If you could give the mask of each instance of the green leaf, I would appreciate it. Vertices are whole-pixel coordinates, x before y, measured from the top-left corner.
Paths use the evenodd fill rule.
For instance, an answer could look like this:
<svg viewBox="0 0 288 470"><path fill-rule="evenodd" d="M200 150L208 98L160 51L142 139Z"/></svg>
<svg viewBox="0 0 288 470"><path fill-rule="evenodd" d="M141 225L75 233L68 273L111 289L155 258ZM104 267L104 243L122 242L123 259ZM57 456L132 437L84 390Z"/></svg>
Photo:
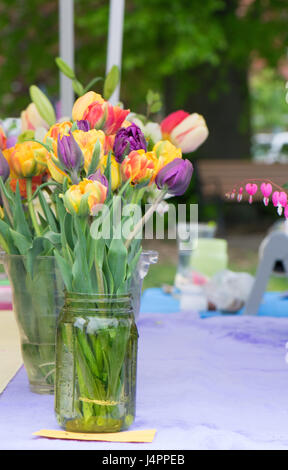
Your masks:
<svg viewBox="0 0 288 470"><path fill-rule="evenodd" d="M91 80L85 88L84 91L84 93L88 92L92 87L93 86L100 81L103 80L103 77L95 77L95 78Z"/></svg>
<svg viewBox="0 0 288 470"><path fill-rule="evenodd" d="M92 155L91 162L88 169L87 176L91 175L91 174L95 173L99 163L101 154L101 144L98 138L97 141L94 147Z"/></svg>
<svg viewBox="0 0 288 470"><path fill-rule="evenodd" d="M28 251L31 247L32 245L31 241L21 234L10 228L9 230L13 240L17 248L22 255L26 255Z"/></svg>
<svg viewBox="0 0 288 470"><path fill-rule="evenodd" d="M85 235L85 229L82 224L81 220L78 216L74 216L73 220L77 237L77 241L75 245L74 251L75 259L72 270L73 272L73 277L77 285L78 283L84 291L89 292L91 288L91 284L90 275L88 267L87 250L87 239ZM83 224L86 224L86 219L84 219Z"/></svg>
<svg viewBox="0 0 288 470"><path fill-rule="evenodd" d="M83 95L85 91L83 85L76 79L75 78L72 82L73 89L75 93L79 96L81 96Z"/></svg>
<svg viewBox="0 0 288 470"><path fill-rule="evenodd" d="M20 193L19 184L17 180L15 195L15 203L13 213L13 221L15 230L20 233L26 238L31 241L32 239L32 234L27 222L23 208L23 205Z"/></svg>
<svg viewBox="0 0 288 470"><path fill-rule="evenodd" d="M54 247L58 247L57 246L61 247L61 235L62 234L51 231L49 231L44 234L43 233L43 238L48 240Z"/></svg>
<svg viewBox="0 0 288 470"><path fill-rule="evenodd" d="M17 254L17 248L16 248L10 232L10 227L7 223L0 219L0 233L3 239L4 239L4 243L6 244L10 254ZM4 246L1 247L4 249ZM1 246L1 242L0 244Z"/></svg>
<svg viewBox="0 0 288 470"><path fill-rule="evenodd" d="M285 189L288 189L288 182L286 183L282 186L284 190Z"/></svg>
<svg viewBox="0 0 288 470"><path fill-rule="evenodd" d="M45 240L41 237L36 237L33 241L32 247L29 250L27 254L27 269L31 277L32 278L33 278L34 270L34 265L36 257L42 254L43 254L44 246L44 242Z"/></svg>
<svg viewBox="0 0 288 470"><path fill-rule="evenodd" d="M35 132L32 130L27 130L23 132L18 136L17 141L19 143L26 142L24 141L29 141L34 139Z"/></svg>
<svg viewBox="0 0 288 470"><path fill-rule="evenodd" d="M47 97L36 85L32 85L29 89L31 99L34 103L41 117L51 126L56 122L56 117L54 109L50 101Z"/></svg>
<svg viewBox="0 0 288 470"><path fill-rule="evenodd" d="M160 111L162 107L162 102L160 101L156 101L158 102L154 102L151 106L150 109L151 113L156 113Z"/></svg>
<svg viewBox="0 0 288 470"><path fill-rule="evenodd" d="M63 280L67 290L70 291L72 290L72 274L71 265L66 259L61 256L57 250L55 250L54 253L56 260L57 263L61 273Z"/></svg>
<svg viewBox="0 0 288 470"><path fill-rule="evenodd" d="M151 106L155 99L155 93L150 89L149 89L146 96L146 101L149 107L150 106Z"/></svg>
<svg viewBox="0 0 288 470"><path fill-rule="evenodd" d="M39 195L39 201L41 205L42 209L47 220L48 224L50 227L51 231L56 232L58 232L58 226L57 221L53 212L51 208L45 198L42 192L40 190Z"/></svg>
<svg viewBox="0 0 288 470"><path fill-rule="evenodd" d="M58 57L55 60L56 63L59 69L64 75L73 80L74 79L76 78L75 75L74 71L71 68L62 58Z"/></svg>
<svg viewBox="0 0 288 470"><path fill-rule="evenodd" d="M106 201L107 203L112 196L111 186L112 184L111 165L111 150L108 154L107 160L106 167L104 171L104 175L105 175L108 181L108 186L107 197Z"/></svg>
<svg viewBox="0 0 288 470"><path fill-rule="evenodd" d="M10 189L6 187L4 183L2 178L0 178L0 185L1 193L2 191L4 196L10 203L10 208L12 204L13 206L15 202L15 195L12 191L12 189L10 192Z"/></svg>
<svg viewBox="0 0 288 470"><path fill-rule="evenodd" d="M114 282L113 277L110 270L107 259L107 256L105 256L103 260L103 264L102 267L106 282L108 291L109 293L113 293L114 291Z"/></svg>
<svg viewBox="0 0 288 470"><path fill-rule="evenodd" d="M122 239L113 238L110 245L108 253L108 263L114 282L114 288L116 293L118 288L122 284L124 280L126 275L127 263L127 257L128 255L127 250L122 240Z"/></svg>
<svg viewBox="0 0 288 470"><path fill-rule="evenodd" d="M159 112L162 107L162 103L161 101L160 94L151 90L148 90L146 97L146 102L148 106L148 114L150 113L154 113Z"/></svg>
<svg viewBox="0 0 288 470"><path fill-rule="evenodd" d="M134 273L140 258L142 251L142 247L140 247L138 251L130 263L128 263L127 277L127 281Z"/></svg>
<svg viewBox="0 0 288 470"><path fill-rule="evenodd" d="M103 96L105 100L109 100L116 88L119 82L120 78L120 72L118 66L114 65L110 70L105 79L104 85Z"/></svg>

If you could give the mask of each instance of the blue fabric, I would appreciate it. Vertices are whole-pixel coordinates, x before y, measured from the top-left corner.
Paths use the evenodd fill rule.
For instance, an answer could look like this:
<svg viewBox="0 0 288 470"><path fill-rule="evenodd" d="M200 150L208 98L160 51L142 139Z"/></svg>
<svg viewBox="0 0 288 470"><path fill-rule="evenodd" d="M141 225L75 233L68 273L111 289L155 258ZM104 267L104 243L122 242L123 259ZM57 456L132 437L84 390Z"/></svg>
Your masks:
<svg viewBox="0 0 288 470"><path fill-rule="evenodd" d="M180 305L179 300L175 299L172 295L164 293L162 289L158 288L151 288L144 291L141 304L141 313L164 313L168 314L180 312ZM288 295L284 296L282 292L267 292L264 296L258 312L258 316L279 317L288 317ZM207 318L220 315L224 316L231 315L243 315L243 308L236 313L230 314L224 314L218 311L207 311L199 312L200 318ZM193 309L193 305L191 305L191 309Z"/></svg>

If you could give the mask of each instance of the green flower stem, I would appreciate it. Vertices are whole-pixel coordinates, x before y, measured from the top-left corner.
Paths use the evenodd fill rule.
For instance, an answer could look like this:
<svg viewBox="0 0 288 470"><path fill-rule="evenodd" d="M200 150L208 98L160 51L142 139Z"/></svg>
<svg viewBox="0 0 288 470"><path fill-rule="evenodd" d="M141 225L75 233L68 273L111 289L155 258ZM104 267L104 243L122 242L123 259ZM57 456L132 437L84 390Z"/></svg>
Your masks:
<svg viewBox="0 0 288 470"><path fill-rule="evenodd" d="M32 223L37 236L41 236L41 231L38 223L37 220L33 204L33 199L32 201L33 196L32 187L32 178L27 178L26 181L27 193L27 197L28 207Z"/></svg>
<svg viewBox="0 0 288 470"><path fill-rule="evenodd" d="M10 208L9 202L8 200L1 187L0 192L2 199L4 208L4 212L6 213L9 220L11 226L13 227L13 219Z"/></svg>
<svg viewBox="0 0 288 470"><path fill-rule="evenodd" d="M156 209L158 205L164 198L167 192L167 190L162 190L158 197L151 206L141 219L136 225L129 238L126 240L125 245L127 249L128 249L131 243L138 233L149 219L152 215Z"/></svg>
<svg viewBox="0 0 288 470"><path fill-rule="evenodd" d="M97 257L95 257L95 267L97 280L98 286L99 294L105 294L105 291L103 277L103 273L99 266L97 262Z"/></svg>
<svg viewBox="0 0 288 470"><path fill-rule="evenodd" d="M1 246L8 255L10 252L8 245L5 240L2 236L1 234L0 237L0 244Z"/></svg>

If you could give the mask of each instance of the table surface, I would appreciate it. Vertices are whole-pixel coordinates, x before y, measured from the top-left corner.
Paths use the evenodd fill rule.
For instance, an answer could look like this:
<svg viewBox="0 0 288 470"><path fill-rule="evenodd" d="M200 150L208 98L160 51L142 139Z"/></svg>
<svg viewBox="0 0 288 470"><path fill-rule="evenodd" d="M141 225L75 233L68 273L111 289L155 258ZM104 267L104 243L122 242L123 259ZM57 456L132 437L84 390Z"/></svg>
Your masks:
<svg viewBox="0 0 288 470"><path fill-rule="evenodd" d="M138 321L139 339L137 392L137 417L131 429L139 430L156 428L157 432L154 441L148 444L71 441L37 437L32 434L42 429L60 429L54 416L54 397L50 395L40 395L30 392L25 370L22 366L0 396L0 449L49 450L178 450L194 449L201 450L288 449L288 366L285 360L288 337L288 318L229 316L218 316L202 319L196 312L154 313L142 312Z"/></svg>

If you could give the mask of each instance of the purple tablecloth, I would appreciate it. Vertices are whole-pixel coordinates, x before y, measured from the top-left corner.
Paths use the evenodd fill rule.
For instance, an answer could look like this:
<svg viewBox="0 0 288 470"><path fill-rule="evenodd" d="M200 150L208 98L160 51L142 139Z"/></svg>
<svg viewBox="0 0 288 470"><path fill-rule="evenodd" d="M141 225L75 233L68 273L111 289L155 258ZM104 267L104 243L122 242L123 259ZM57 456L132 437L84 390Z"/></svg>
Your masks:
<svg viewBox="0 0 288 470"><path fill-rule="evenodd" d="M138 386L137 393L137 416L133 429L157 429L156 439L150 444L113 443L55 440L33 436L33 432L43 429L60 429L55 419L53 407L53 396L39 395L30 392L25 370L21 369L0 397L0 449L54 450L61 449L121 450L232 449L288 449L288 366L285 360L286 351L285 346L288 339L288 319L238 316L216 317L201 320L196 314L187 312L174 314L143 314L139 322Z"/></svg>

